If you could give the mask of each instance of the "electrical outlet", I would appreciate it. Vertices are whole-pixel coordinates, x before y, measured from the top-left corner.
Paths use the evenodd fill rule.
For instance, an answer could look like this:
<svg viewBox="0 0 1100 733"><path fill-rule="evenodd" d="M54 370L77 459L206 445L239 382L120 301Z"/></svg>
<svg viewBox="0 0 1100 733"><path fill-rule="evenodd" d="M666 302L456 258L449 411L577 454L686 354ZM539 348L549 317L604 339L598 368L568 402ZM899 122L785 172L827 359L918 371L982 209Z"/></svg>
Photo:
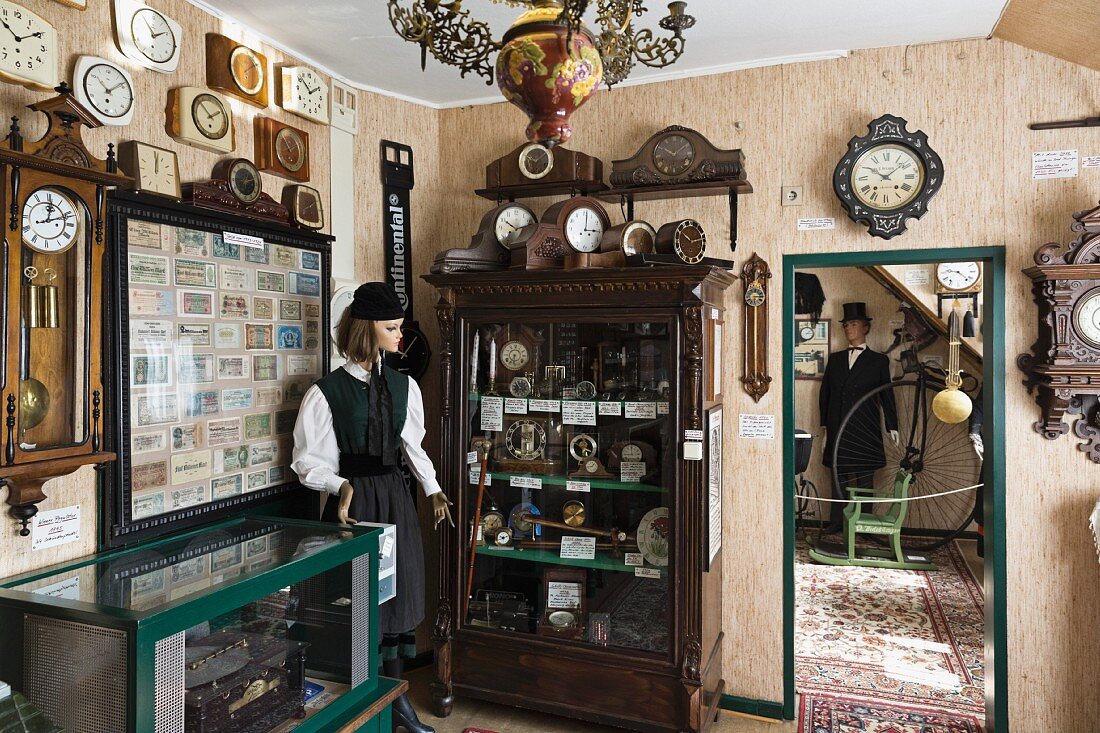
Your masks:
<svg viewBox="0 0 1100 733"><path fill-rule="evenodd" d="M802 205L802 198L803 186L784 186L782 189L782 195L781 202L783 206L798 206Z"/></svg>

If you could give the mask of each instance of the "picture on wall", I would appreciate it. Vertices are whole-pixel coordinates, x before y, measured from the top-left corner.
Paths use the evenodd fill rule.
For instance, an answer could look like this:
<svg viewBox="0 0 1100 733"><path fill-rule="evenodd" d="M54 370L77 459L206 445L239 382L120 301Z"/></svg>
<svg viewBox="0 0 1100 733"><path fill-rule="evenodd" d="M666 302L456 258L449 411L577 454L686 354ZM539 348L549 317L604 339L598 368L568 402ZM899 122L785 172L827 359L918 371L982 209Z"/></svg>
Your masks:
<svg viewBox="0 0 1100 733"><path fill-rule="evenodd" d="M830 320L796 319L794 357L795 379L820 380L823 376L830 349Z"/></svg>

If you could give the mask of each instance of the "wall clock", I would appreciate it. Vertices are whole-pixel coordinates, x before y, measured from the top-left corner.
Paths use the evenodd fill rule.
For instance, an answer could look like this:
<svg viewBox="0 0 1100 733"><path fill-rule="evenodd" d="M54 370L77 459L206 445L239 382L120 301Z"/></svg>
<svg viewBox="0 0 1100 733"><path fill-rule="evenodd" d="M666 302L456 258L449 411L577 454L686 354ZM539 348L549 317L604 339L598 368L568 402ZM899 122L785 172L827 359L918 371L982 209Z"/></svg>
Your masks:
<svg viewBox="0 0 1100 733"><path fill-rule="evenodd" d="M135 90L133 80L128 71L109 60L94 56L79 56L74 69L74 97L89 110L101 124L111 126L121 126L130 124L134 114Z"/></svg>
<svg viewBox="0 0 1100 733"><path fill-rule="evenodd" d="M1026 374L1025 385L1040 408L1040 419L1032 427L1046 439L1053 440L1069 432L1070 426L1062 419L1068 414L1081 416L1073 424L1074 434L1083 441L1078 446L1093 462L1100 463L1100 207L1073 214L1072 230L1082 233L1064 249L1058 242L1041 246L1034 254L1035 265L1023 271L1032 281L1032 296L1038 308L1038 336L1029 353L1018 355L1017 365Z"/></svg>
<svg viewBox="0 0 1100 733"><path fill-rule="evenodd" d="M743 154L739 149L723 150L716 147L700 133L689 128L674 125L655 133L628 159L613 161L610 182L614 187L626 187L660 185L706 181L739 181L744 179Z"/></svg>
<svg viewBox="0 0 1100 733"><path fill-rule="evenodd" d="M980 292L982 288L982 268L980 262L950 262L937 264L935 270L936 279L935 288L935 293L969 293Z"/></svg>
<svg viewBox="0 0 1100 733"><path fill-rule="evenodd" d="M358 286L346 286L336 289L331 298L330 305L331 338L334 354L336 350L338 342L338 328L344 313L350 306L354 300L355 292Z"/></svg>
<svg viewBox="0 0 1100 733"><path fill-rule="evenodd" d="M868 135L851 137L847 152L834 169L833 188L852 221L866 224L872 236L888 239L906 232L906 219L921 218L927 211L928 204L942 186L943 164L937 153L929 147L927 135L920 131L910 132L906 130L907 120L888 114L868 122Z"/></svg>
<svg viewBox="0 0 1100 733"><path fill-rule="evenodd" d="M268 61L265 55L221 34L206 33L206 82L208 87L238 97L244 101L259 107L267 107L269 93Z"/></svg>
<svg viewBox="0 0 1100 733"><path fill-rule="evenodd" d="M287 208L262 191L262 182L259 171L251 161L243 158L229 158L218 161L214 166L210 180L187 183L182 186L183 200L194 205L287 224L289 220Z"/></svg>
<svg viewBox="0 0 1100 733"><path fill-rule="evenodd" d="M166 130L171 137L185 144L215 153L229 153L235 148L235 141L232 113L228 105L219 95L200 87L178 87L168 91L166 114Z"/></svg>
<svg viewBox="0 0 1100 733"><path fill-rule="evenodd" d="M147 144L141 141L131 140L119 144L119 167L134 179L134 191L167 197L178 201L181 197L181 188L177 156L175 152Z"/></svg>
<svg viewBox="0 0 1100 733"><path fill-rule="evenodd" d="M260 169L295 181L306 181L310 180L309 163L309 135L304 131L281 122L272 118L257 116L254 121L256 162Z"/></svg>
<svg viewBox="0 0 1100 733"><path fill-rule="evenodd" d="M178 66L181 50L182 28L176 21L157 10L135 0L114 0L114 14L116 44L124 55L149 69L164 73L173 73Z"/></svg>
<svg viewBox="0 0 1100 733"><path fill-rule="evenodd" d="M331 93L331 125L336 128L357 135L358 127L358 94L356 90L333 78Z"/></svg>
<svg viewBox="0 0 1100 733"><path fill-rule="evenodd" d="M503 269L509 265L509 246L516 241L525 228L538 222L532 210L522 203L511 202L501 204L489 210L483 217L467 248L451 248L436 255L430 271L436 274L467 271L487 271Z"/></svg>
<svg viewBox="0 0 1100 733"><path fill-rule="evenodd" d="M743 286L743 371L741 382L746 392L757 402L768 392L772 379L767 373L768 335L768 281L771 277L770 268L755 252L743 267L740 276Z"/></svg>
<svg viewBox="0 0 1100 733"><path fill-rule="evenodd" d="M0 32L0 79L36 90L52 90L58 82L58 42L56 29L51 24L29 9L8 0L0 0L0 21L2 25Z"/></svg>
<svg viewBox="0 0 1100 733"><path fill-rule="evenodd" d="M279 104L287 111L318 123L328 124L328 86L317 72L305 66L281 67L281 95Z"/></svg>
<svg viewBox="0 0 1100 733"><path fill-rule="evenodd" d="M662 254L673 254L686 264L697 264L705 257L707 243L706 234L699 223L691 218L667 223L661 226L656 235L655 242L655 252Z"/></svg>
<svg viewBox="0 0 1100 733"><path fill-rule="evenodd" d="M317 230L322 229L324 225L323 205L320 192L311 187L299 184L285 186L283 190L282 201L289 211L291 223L303 228Z"/></svg>

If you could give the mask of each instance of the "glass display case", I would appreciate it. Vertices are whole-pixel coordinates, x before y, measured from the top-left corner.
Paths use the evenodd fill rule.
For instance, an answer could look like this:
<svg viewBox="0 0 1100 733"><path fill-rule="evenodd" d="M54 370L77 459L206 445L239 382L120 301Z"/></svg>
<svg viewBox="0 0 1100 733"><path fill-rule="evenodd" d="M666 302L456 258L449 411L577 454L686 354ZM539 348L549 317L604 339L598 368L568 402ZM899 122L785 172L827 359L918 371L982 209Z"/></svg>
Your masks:
<svg viewBox="0 0 1100 733"><path fill-rule="evenodd" d="M5 629L0 674L51 719L69 732L242 733L336 730L398 682L377 677L377 593L379 540L384 530L280 519L246 518L219 523L196 532L55 567L7 581L0 590L0 623Z"/></svg>
<svg viewBox="0 0 1100 733"><path fill-rule="evenodd" d="M716 511L721 535L720 494L711 502L705 473L704 412L718 407L711 389L718 364L703 333L720 322L722 291L733 281L727 272L702 267L545 272L469 273L427 277L439 289L444 423L443 488L455 499L457 528L441 541L441 609L436 623L437 673L434 699L437 714L448 714L455 692L637 729L704 730L713 714L721 691L720 558L709 553L711 517Z"/></svg>

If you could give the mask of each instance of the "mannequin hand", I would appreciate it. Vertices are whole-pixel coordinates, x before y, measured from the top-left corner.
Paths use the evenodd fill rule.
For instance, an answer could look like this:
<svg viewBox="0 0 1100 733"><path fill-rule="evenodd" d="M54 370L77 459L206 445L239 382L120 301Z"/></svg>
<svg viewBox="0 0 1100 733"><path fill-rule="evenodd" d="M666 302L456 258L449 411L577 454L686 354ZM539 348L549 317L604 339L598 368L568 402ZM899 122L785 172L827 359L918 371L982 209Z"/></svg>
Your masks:
<svg viewBox="0 0 1100 733"><path fill-rule="evenodd" d="M977 433L970 433L968 437L980 459L984 457L984 444L981 435Z"/></svg>
<svg viewBox="0 0 1100 733"><path fill-rule="evenodd" d="M453 528L455 525L449 507L452 503L443 492L439 492L431 496L433 507L434 523L435 529L446 519Z"/></svg>
<svg viewBox="0 0 1100 733"><path fill-rule="evenodd" d="M890 430L889 433L891 439L896 447L899 443L899 435L898 430Z"/></svg>
<svg viewBox="0 0 1100 733"><path fill-rule="evenodd" d="M350 483L345 481L340 490L338 499L337 516L339 522L346 525L354 524L357 520L349 516L350 505L355 491Z"/></svg>

